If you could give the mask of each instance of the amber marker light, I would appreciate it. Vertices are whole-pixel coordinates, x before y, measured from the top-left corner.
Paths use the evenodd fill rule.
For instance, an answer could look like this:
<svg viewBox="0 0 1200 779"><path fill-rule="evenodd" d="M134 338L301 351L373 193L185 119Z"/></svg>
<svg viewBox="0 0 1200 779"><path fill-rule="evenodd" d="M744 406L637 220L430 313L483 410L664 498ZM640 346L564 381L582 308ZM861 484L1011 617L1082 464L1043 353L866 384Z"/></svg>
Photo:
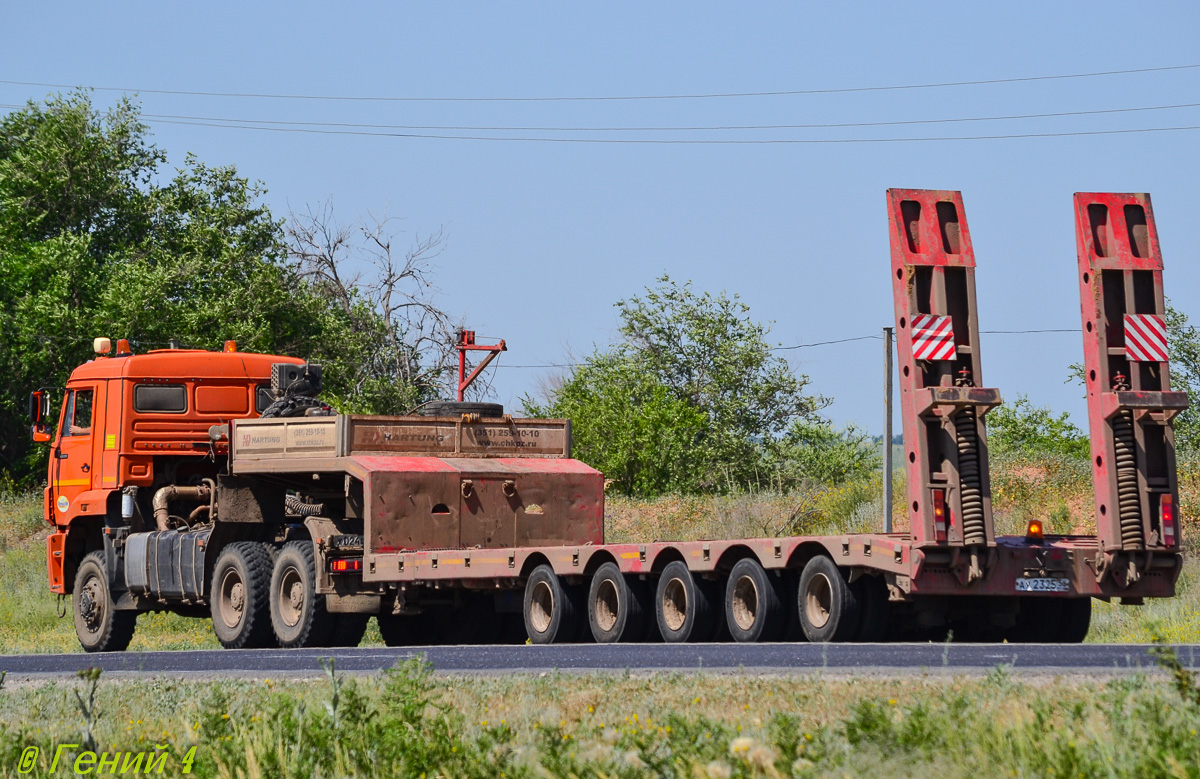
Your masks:
<svg viewBox="0 0 1200 779"><path fill-rule="evenodd" d="M224 342L224 352L237 352L237 345L236 341L232 340L228 340Z"/></svg>
<svg viewBox="0 0 1200 779"><path fill-rule="evenodd" d="M1038 519L1031 519L1028 524L1026 534L1026 542L1034 544L1039 544L1043 542L1044 538L1044 530L1042 521Z"/></svg>

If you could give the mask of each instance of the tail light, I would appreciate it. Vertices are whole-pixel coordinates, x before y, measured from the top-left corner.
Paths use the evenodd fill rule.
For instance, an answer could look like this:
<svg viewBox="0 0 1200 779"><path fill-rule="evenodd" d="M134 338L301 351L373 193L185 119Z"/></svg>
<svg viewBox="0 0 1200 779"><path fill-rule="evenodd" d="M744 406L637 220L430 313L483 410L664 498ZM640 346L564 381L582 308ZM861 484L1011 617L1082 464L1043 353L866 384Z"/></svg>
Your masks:
<svg viewBox="0 0 1200 779"><path fill-rule="evenodd" d="M936 489L932 491L934 512L935 528L935 537L937 542L942 543L947 541L947 513L945 501L945 490Z"/></svg>
<svg viewBox="0 0 1200 779"><path fill-rule="evenodd" d="M329 564L329 568L332 573L353 573L362 571L362 558L344 558L331 560Z"/></svg>
<svg viewBox="0 0 1200 779"><path fill-rule="evenodd" d="M1162 494L1160 501L1160 508L1161 526L1164 546L1171 548L1175 547L1177 543L1175 508L1173 495L1169 494Z"/></svg>

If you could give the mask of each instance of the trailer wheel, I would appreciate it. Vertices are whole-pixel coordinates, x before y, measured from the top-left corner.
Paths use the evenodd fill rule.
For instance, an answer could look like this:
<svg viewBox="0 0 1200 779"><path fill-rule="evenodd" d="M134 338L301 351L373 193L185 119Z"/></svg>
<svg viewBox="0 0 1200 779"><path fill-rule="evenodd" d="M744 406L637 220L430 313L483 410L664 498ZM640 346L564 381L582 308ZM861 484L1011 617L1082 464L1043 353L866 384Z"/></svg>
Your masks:
<svg viewBox="0 0 1200 779"><path fill-rule="evenodd" d="M1058 622L1057 641L1064 643L1082 643L1085 639L1090 627L1092 608L1092 599L1088 597L1065 600L1061 602L1061 611Z"/></svg>
<svg viewBox="0 0 1200 779"><path fill-rule="evenodd" d="M310 540L288 542L276 557L270 581L270 618L272 627L281 647L290 648L321 646L329 641L334 624L333 616L326 611L324 597L316 594L316 577L313 545Z"/></svg>
<svg viewBox="0 0 1200 779"><path fill-rule="evenodd" d="M627 578L615 563L609 562L600 566L593 576L589 589L587 603L588 620L592 635L597 643L632 642L642 640L646 633L647 601L645 583Z"/></svg>
<svg viewBox="0 0 1200 779"><path fill-rule="evenodd" d="M210 603L213 626L219 641L226 648L257 648L271 645L273 638L271 626L269 601L270 597L271 555L267 547L259 542L236 542L227 545L221 550L213 569Z"/></svg>
<svg viewBox="0 0 1200 779"><path fill-rule="evenodd" d="M680 643L692 641L704 641L713 637L717 627L717 621L711 589L702 585L682 561L673 561L665 567L659 579L656 591L656 618L662 638L666 643Z"/></svg>
<svg viewBox="0 0 1200 779"><path fill-rule="evenodd" d="M123 651L128 647L135 630L137 612L115 609L108 582L104 551L95 551L84 557L76 572L73 594L74 625L82 647L86 652Z"/></svg>
<svg viewBox="0 0 1200 779"><path fill-rule="evenodd" d="M542 564L533 570L526 582L523 605L525 627L531 642L535 644L565 643L574 641L579 635L581 611L578 607L577 600L548 564Z"/></svg>
<svg viewBox="0 0 1200 779"><path fill-rule="evenodd" d="M725 590L724 604L726 621L732 638L739 643L770 642L778 640L786 626L787 618L783 604L784 598L780 591L779 581L767 573L755 558L744 558L736 563L730 573Z"/></svg>
<svg viewBox="0 0 1200 779"><path fill-rule="evenodd" d="M333 615L333 625L327 645L336 648L348 648L357 647L361 642L368 626L370 614L354 613L341 613Z"/></svg>
<svg viewBox="0 0 1200 779"><path fill-rule="evenodd" d="M830 558L819 555L809 560L801 574L798 592L798 610L802 629L810 642L840 642L852 640L858 631L860 607L855 595L842 572Z"/></svg>

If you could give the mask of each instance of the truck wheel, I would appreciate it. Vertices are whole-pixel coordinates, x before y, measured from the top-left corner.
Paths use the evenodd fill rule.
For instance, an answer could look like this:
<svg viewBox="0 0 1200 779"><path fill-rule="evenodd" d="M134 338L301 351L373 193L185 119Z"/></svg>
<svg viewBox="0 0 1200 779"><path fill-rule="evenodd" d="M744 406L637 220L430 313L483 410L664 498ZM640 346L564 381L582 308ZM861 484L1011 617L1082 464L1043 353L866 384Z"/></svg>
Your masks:
<svg viewBox="0 0 1200 779"><path fill-rule="evenodd" d="M1085 639L1089 630L1092 610L1092 600L1089 596L1084 598L1074 598L1062 601L1061 612L1058 624L1056 640L1062 643L1082 643Z"/></svg>
<svg viewBox="0 0 1200 779"><path fill-rule="evenodd" d="M724 604L726 620L732 639L740 643L770 642L778 640L785 628L787 619L777 580L768 574L756 559L744 558L736 563L730 573L725 590Z"/></svg>
<svg viewBox="0 0 1200 779"><path fill-rule="evenodd" d="M104 551L94 551L86 556L78 567L75 579L73 601L74 623L81 646L86 652L123 651L128 647L135 630L137 612L115 609L109 588Z"/></svg>
<svg viewBox="0 0 1200 779"><path fill-rule="evenodd" d="M349 648L356 647L361 643L369 622L370 614L352 613L340 613L333 616L333 626L327 643L330 647L339 648Z"/></svg>
<svg viewBox="0 0 1200 779"><path fill-rule="evenodd" d="M579 634L581 613L567 588L547 563L536 567L527 580L523 603L524 619L527 633L533 644L567 643L575 640Z"/></svg>
<svg viewBox="0 0 1200 779"><path fill-rule="evenodd" d="M316 578L313 545L310 540L288 542L276 557L270 581L270 613L271 625L280 646L286 648L321 646L329 642L334 624L333 616L326 611L324 597L316 593Z"/></svg>
<svg viewBox="0 0 1200 779"><path fill-rule="evenodd" d="M849 586L861 606L858 630L854 640L861 642L875 643L884 641L889 630L890 616L889 598L886 583L881 576L863 575Z"/></svg>
<svg viewBox="0 0 1200 779"><path fill-rule="evenodd" d="M644 638L646 631L647 606L644 583L636 580L630 582L615 563L609 562L602 565L595 573L590 584L587 603L588 620L592 636L597 643L634 642Z"/></svg>
<svg viewBox="0 0 1200 779"><path fill-rule="evenodd" d="M271 553L264 544L256 542L236 542L224 546L213 568L210 604L214 631L224 648L256 648L270 646L274 640L271 630L269 603L271 568Z"/></svg>
<svg viewBox="0 0 1200 779"><path fill-rule="evenodd" d="M439 642L432 612L413 615L378 614L377 619L382 639L387 647L395 647L439 644Z"/></svg>
<svg viewBox="0 0 1200 779"><path fill-rule="evenodd" d="M667 565L660 576L656 590L656 618L662 638L666 643L678 643L710 640L716 631L717 621L711 589L702 585L682 561L673 561Z"/></svg>
<svg viewBox="0 0 1200 779"><path fill-rule="evenodd" d="M832 560L821 554L809 560L801 574L797 598L799 616L802 628L809 642L840 642L852 640L858 631L860 606L844 575Z"/></svg>

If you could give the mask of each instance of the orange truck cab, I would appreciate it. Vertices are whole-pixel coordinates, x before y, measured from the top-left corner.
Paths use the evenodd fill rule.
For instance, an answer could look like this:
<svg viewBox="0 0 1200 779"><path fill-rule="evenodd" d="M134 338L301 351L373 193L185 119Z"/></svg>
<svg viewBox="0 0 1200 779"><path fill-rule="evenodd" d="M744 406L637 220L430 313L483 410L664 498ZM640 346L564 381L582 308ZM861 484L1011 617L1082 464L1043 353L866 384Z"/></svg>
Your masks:
<svg viewBox="0 0 1200 779"><path fill-rule="evenodd" d="M257 418L274 400L270 387L273 364L304 364L296 358L237 352L235 342L227 342L224 352L171 348L134 355L125 340L119 341L114 355L108 338L98 338L95 344L96 357L73 371L64 392L57 428L52 430L46 416L48 393L40 389L33 398L34 439L52 442L43 510L45 519L55 527L46 542L50 589L57 594L71 594L77 568L87 551L105 548L111 557L114 531L133 522L133 530L153 529L139 526L140 517L149 517L149 496L162 484L185 484L213 478L223 465L229 442L211 440L209 429L236 419ZM139 512L136 498L140 487L145 505Z"/></svg>

